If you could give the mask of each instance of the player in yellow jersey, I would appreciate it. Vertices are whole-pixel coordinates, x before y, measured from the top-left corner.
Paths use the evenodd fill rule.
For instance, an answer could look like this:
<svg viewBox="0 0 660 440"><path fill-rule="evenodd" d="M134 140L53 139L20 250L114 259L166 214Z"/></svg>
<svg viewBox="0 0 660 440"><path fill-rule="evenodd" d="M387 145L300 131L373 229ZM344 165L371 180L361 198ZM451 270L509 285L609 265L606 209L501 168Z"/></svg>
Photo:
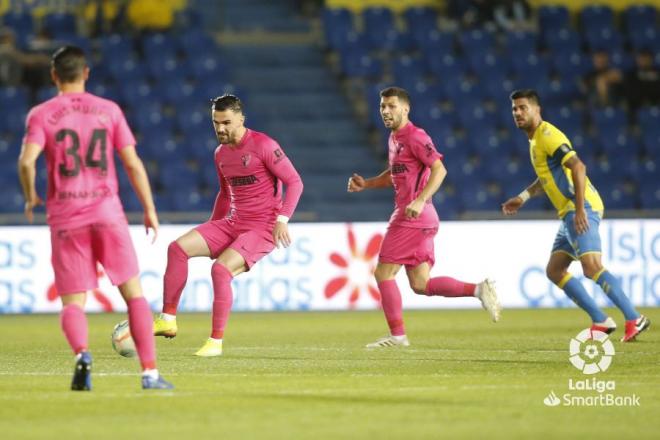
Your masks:
<svg viewBox="0 0 660 440"><path fill-rule="evenodd" d="M592 320L592 329L611 334L616 328L615 322L601 311L579 281L566 270L574 260L579 260L585 276L598 284L611 300L622 312L626 320L624 342L634 340L636 336L650 326L650 320L637 312L623 291L617 278L604 268L601 261L601 244L598 229L604 210L604 205L597 191L586 175L586 167L580 159L566 136L556 127L550 123L542 120L539 96L533 89L515 90L511 95L513 117L517 127L526 133L529 139L531 161L538 178L517 196L511 198L502 205L504 215L514 215L530 197L546 194L556 209L562 222L555 239L546 271L548 278L566 293L577 305L588 313Z"/></svg>

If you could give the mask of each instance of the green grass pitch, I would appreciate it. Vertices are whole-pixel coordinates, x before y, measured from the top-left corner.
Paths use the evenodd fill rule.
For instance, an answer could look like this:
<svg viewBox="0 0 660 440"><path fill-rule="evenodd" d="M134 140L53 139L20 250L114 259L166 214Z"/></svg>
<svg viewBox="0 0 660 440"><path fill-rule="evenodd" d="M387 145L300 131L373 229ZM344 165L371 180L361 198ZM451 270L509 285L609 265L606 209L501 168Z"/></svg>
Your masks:
<svg viewBox="0 0 660 440"><path fill-rule="evenodd" d="M406 311L407 330L412 345L408 348L367 351L362 346L387 332L381 312L305 313L235 313L230 319L222 358L197 358L192 355L209 334L210 314L180 314L178 337L172 340L158 339L159 369L177 388L171 392L140 390L137 360L118 357L110 348L110 330L125 315L90 315L90 346L94 357L93 392L68 391L74 361L60 331L58 315L22 316L0 316L0 439L196 439L309 438L318 439L359 438L377 439L396 438L527 438L657 438L660 422L660 328L653 326L634 343L621 344L622 318L618 311L609 311L621 326L613 336L616 354L608 371L597 375L598 380L616 381L615 395L638 395L640 407L606 407L544 406L543 399L550 393L587 393L568 390L568 381L588 378L568 362L568 341L588 324L584 314L577 310L505 310L501 323L491 324L483 310ZM660 327L660 308L642 311Z"/></svg>

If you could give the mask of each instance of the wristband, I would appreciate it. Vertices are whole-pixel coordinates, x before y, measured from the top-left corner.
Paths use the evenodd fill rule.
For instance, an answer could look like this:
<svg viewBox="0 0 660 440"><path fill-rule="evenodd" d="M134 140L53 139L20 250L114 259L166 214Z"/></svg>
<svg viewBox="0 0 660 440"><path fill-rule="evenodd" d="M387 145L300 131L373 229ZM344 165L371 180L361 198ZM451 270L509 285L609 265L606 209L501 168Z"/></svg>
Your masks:
<svg viewBox="0 0 660 440"><path fill-rule="evenodd" d="M289 217L282 215L278 215L276 221L279 222L286 224L288 223L289 219Z"/></svg>
<svg viewBox="0 0 660 440"><path fill-rule="evenodd" d="M518 197L520 197L524 203L528 200L529 200L531 196L528 190L525 190L519 194Z"/></svg>

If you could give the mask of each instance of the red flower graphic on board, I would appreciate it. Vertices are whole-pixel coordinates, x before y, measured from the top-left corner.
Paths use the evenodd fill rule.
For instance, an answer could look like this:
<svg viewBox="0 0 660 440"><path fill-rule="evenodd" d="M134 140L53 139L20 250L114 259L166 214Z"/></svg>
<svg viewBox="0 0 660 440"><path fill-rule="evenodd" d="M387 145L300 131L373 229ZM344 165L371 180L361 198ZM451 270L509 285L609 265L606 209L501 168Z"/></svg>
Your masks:
<svg viewBox="0 0 660 440"><path fill-rule="evenodd" d="M362 292L369 294L372 299L380 303L380 295L375 283L373 276L376 264L376 257L379 251L383 238L382 234L375 234L368 241L366 248L362 251L358 250L355 234L349 223L347 230L349 254L345 256L337 252L332 252L329 257L330 261L336 266L342 270L342 274L330 280L325 286L324 294L327 299L333 298L342 291L349 291L348 304L350 308L354 308Z"/></svg>

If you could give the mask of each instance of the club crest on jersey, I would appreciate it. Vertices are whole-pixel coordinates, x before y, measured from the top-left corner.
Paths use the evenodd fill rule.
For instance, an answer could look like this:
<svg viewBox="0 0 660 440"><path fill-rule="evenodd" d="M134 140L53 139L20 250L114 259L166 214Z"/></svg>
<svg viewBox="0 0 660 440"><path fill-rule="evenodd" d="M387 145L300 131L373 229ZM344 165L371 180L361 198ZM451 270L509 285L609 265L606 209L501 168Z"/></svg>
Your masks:
<svg viewBox="0 0 660 440"><path fill-rule="evenodd" d="M246 155L241 156L242 163L244 167L247 167L249 164L251 160L251 156L250 154L246 154Z"/></svg>
<svg viewBox="0 0 660 440"><path fill-rule="evenodd" d="M402 144L396 144L395 149L396 155L399 155L402 151L404 147L404 145Z"/></svg>

